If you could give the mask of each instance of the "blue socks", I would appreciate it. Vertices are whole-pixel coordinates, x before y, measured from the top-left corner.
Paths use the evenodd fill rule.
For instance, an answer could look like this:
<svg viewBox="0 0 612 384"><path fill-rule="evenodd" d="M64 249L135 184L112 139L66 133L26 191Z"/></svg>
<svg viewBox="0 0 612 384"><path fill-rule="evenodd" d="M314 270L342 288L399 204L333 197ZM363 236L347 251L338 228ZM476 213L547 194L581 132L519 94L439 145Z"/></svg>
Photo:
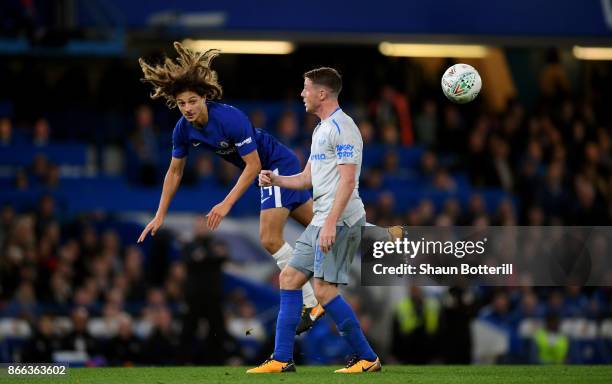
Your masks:
<svg viewBox="0 0 612 384"><path fill-rule="evenodd" d="M341 336L351 347L360 359L364 359L370 361L374 361L377 357L370 346L365 337L355 314L352 309L342 297L338 295L327 304L324 307L327 313L331 316L335 323ZM278 324L277 326L277 338L278 336Z"/></svg>
<svg viewBox="0 0 612 384"><path fill-rule="evenodd" d="M280 307L277 319L275 341L275 349L273 354L273 358L278 361L287 362L292 360L293 355L295 332L301 317L301 310L303 301L301 290L280 290ZM347 342L360 359L364 359L370 361L374 361L377 357L370 346L365 337L354 312L342 297L338 295L326 305L324 306L326 311L332 318L336 324L340 334Z"/></svg>
<svg viewBox="0 0 612 384"><path fill-rule="evenodd" d="M292 360L293 354L295 333L301 317L301 312L303 300L302 295L302 290L286 290L280 289L280 307L277 319L275 341L275 349L273 354L273 358L278 361L287 362Z"/></svg>

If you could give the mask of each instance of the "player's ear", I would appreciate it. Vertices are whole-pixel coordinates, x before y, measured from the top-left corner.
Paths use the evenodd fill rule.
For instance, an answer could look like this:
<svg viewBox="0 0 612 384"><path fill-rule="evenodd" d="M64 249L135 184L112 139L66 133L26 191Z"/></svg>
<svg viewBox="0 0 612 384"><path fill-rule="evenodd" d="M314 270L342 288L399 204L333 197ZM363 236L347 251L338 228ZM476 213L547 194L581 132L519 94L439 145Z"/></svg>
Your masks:
<svg viewBox="0 0 612 384"><path fill-rule="evenodd" d="M324 100L327 96L327 91L324 87L320 87L319 92L319 94L320 100Z"/></svg>

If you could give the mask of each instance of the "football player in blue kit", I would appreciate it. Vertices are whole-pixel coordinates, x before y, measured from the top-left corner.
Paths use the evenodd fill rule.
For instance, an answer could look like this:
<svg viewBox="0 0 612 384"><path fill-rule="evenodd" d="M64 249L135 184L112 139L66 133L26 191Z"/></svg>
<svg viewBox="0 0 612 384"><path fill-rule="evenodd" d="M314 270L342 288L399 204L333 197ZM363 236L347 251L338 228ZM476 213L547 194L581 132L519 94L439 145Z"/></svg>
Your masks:
<svg viewBox="0 0 612 384"><path fill-rule="evenodd" d="M170 203L179 186L190 146L209 150L241 169L242 173L223 201L214 206L207 215L207 225L211 230L215 230L237 201L257 179L261 169L269 169L280 175L292 175L300 172L300 163L294 153L267 132L253 127L245 114L235 107L214 101L221 98L222 90L215 71L210 68L211 61L220 53L217 49L204 52L193 52L175 41L174 46L178 54L177 61L168 58L160 65L149 65L142 59L138 59L144 74L142 81L153 85L152 99L164 98L170 108L177 106L182 114L174 129L172 139L173 143L172 158L164 180L159 206L154 218L147 225L137 241L142 243L148 234L154 235L163 223ZM291 257L293 248L283 239L283 230L289 216L306 227L313 218L313 203L309 191L298 191L276 187L261 188L260 234L261 245L273 256L281 270ZM308 282L303 288L304 310L298 334L310 328L325 312L317 302L311 286Z"/></svg>
<svg viewBox="0 0 612 384"><path fill-rule="evenodd" d="M138 59L145 77L141 80L153 86L152 99L164 98L170 108L178 107L182 115L174 128L172 158L164 180L160 201L155 217L146 226L138 240L142 243L148 234L154 235L162 225L171 201L179 186L190 147L204 148L242 169L242 173L223 201L214 206L207 215L207 226L214 231L234 205L254 181L256 184L261 169L270 170L275 174L285 176L301 173L300 163L293 152L264 130L254 128L244 113L235 107L215 101L221 98L222 90L215 71L211 69L210 64L220 51L212 49L204 52L194 52L175 41L174 46L178 54L177 61L167 58L161 65L149 65L142 59ZM305 227L313 220L313 201L309 191L288 189L275 186L261 187L260 236L261 245L272 255L281 270L286 266L293 253L293 247L283 239L283 230L289 215ZM311 285L308 281L302 288L304 309L296 333L299 334L309 329L326 312L316 299ZM402 227L381 228L367 224L370 230L376 237L393 239L402 235Z"/></svg>

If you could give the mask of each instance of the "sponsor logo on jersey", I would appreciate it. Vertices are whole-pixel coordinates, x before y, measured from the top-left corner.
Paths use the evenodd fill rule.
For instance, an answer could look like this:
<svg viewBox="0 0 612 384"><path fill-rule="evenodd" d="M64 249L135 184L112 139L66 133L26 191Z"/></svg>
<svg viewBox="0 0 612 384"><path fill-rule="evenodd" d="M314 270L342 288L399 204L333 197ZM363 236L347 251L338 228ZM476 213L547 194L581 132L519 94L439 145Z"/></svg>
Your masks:
<svg viewBox="0 0 612 384"><path fill-rule="evenodd" d="M336 152L337 156L339 159L346 158L353 158L354 149L354 145L348 144L338 144L340 145L336 145Z"/></svg>
<svg viewBox="0 0 612 384"><path fill-rule="evenodd" d="M236 143L235 145L236 147L240 147L246 144L250 144L252 141L252 137L249 137L247 138L241 142L240 143Z"/></svg>
<svg viewBox="0 0 612 384"><path fill-rule="evenodd" d="M310 159L310 160L315 161L325 160L326 158L325 154L323 153L319 153L321 154L311 154Z"/></svg>
<svg viewBox="0 0 612 384"><path fill-rule="evenodd" d="M233 148L217 150L214 152L219 155L228 155L233 153L237 151L236 147L231 147Z"/></svg>

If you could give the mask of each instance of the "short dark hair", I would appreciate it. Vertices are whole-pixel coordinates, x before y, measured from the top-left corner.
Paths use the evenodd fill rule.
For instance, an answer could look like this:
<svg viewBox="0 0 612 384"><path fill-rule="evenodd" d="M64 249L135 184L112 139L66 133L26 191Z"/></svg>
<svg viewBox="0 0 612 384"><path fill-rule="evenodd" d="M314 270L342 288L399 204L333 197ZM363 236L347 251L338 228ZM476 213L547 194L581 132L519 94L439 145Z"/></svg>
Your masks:
<svg viewBox="0 0 612 384"><path fill-rule="evenodd" d="M330 89L333 94L338 95L342 88L342 80L341 76L338 71L333 68L327 67L322 67L313 69L304 73L303 77L311 80L315 84L324 86Z"/></svg>

